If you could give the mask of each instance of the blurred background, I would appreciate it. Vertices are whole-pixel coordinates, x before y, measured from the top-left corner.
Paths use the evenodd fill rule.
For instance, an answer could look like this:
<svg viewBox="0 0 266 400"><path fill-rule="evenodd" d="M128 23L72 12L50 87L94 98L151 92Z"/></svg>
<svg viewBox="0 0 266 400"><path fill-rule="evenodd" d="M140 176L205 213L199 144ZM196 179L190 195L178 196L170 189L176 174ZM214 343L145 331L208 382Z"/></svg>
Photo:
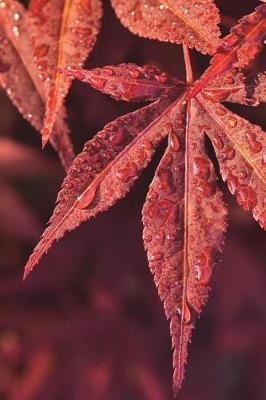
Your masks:
<svg viewBox="0 0 266 400"><path fill-rule="evenodd" d="M0 90L0 335L0 400L172 400L172 357L167 323L149 271L142 244L141 210L149 184L165 145L161 146L152 162L128 196L110 210L72 232L52 248L26 282L22 282L23 267L51 214L64 173L52 149L40 150L40 137L18 113L2 90ZM224 254L214 272L210 298L195 329L190 347L186 379L178 400L266 400L266 275L265 262L266 256L265 235L249 214L241 210L221 182L226 203L229 207L229 227ZM140 64L154 64L181 79L185 76L181 47L136 37L123 28L115 17L108 1L104 0L104 15L99 39L86 67L132 62ZM140 106L117 102L75 81L67 98L69 121L76 152L80 151L86 141L111 120ZM241 16L251 12L260 2L248 0L216 0L224 20L223 33ZM266 108L263 104L255 108L229 105L231 109L266 129ZM208 64L210 58L191 51L195 77L199 76ZM256 62L256 68L265 69L265 50Z"/></svg>

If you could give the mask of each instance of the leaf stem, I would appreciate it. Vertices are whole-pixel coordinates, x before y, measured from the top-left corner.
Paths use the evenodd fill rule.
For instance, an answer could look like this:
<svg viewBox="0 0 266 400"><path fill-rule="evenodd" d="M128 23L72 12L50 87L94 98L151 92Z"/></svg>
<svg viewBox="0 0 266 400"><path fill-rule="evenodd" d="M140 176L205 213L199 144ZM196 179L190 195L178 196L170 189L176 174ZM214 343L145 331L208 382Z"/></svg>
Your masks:
<svg viewBox="0 0 266 400"><path fill-rule="evenodd" d="M185 64L186 72L186 80L188 85L191 85L193 82L193 73L191 61L188 47L187 45L183 43L183 51Z"/></svg>

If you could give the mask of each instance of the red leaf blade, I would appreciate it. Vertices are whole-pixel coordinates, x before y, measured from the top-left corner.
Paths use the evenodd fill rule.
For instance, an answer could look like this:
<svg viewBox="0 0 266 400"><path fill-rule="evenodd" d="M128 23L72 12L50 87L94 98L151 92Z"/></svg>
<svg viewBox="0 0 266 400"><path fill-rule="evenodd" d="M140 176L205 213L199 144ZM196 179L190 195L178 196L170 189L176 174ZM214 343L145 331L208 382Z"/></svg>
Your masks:
<svg viewBox="0 0 266 400"><path fill-rule="evenodd" d="M256 8L255 12L242 18L236 26L232 28L231 33L223 39L223 44L221 47L212 59L209 68L205 71L201 77L194 85L188 93L187 100L195 97L212 80L218 75L224 74L233 67L236 68L241 68L246 67L255 56L261 49L265 41L266 21L266 4Z"/></svg>
<svg viewBox="0 0 266 400"><path fill-rule="evenodd" d="M138 66L135 64L121 64L116 66L106 66L102 68L96 68L91 70L79 69L75 69L68 67L64 68L60 68L60 72L67 76L80 80L83 82L87 83L97 90L109 95L116 100L135 101L153 101L162 96L168 96L172 94L179 94L185 87L184 83L152 66L147 65L142 67Z"/></svg>
<svg viewBox="0 0 266 400"><path fill-rule="evenodd" d="M219 38L220 34L218 24L220 21L219 11L212 0L147 0L112 0L112 5L118 17L124 26L134 33L147 38L176 43L183 43L203 53L213 54L216 50L220 42Z"/></svg>
<svg viewBox="0 0 266 400"><path fill-rule="evenodd" d="M200 313L208 294L208 286L216 253L221 250L226 226L225 221L226 212L219 189L217 188L215 172L205 153L203 137L198 128L196 116L196 104L194 101L189 107L185 132L183 120L177 120L173 126L168 147L157 169L155 177L150 187L143 211L144 235L144 242L148 257L149 263L161 299L164 303L165 313L170 322L170 329L174 353L173 357L174 373L174 387L175 391L180 389L184 376L184 369L187 357L187 348L191 335L196 316Z"/></svg>
<svg viewBox="0 0 266 400"><path fill-rule="evenodd" d="M256 73L249 71L234 70L216 78L203 92L209 95L217 101L226 101L241 104L255 106L262 102L266 102L266 72Z"/></svg>
<svg viewBox="0 0 266 400"><path fill-rule="evenodd" d="M197 117L202 127L213 142L216 153L220 166L222 177L227 182L230 192L235 195L238 202L244 210L251 210L256 221L257 220L263 229L266 229L266 161L265 157L266 145L266 134L259 126L255 125L233 113L221 105L199 95L198 97L201 104L208 113L204 118L202 112L199 112Z"/></svg>
<svg viewBox="0 0 266 400"><path fill-rule="evenodd" d="M167 121L175 118L176 100L173 104L171 99L166 98L118 119L108 125L90 141L86 144L83 151L74 161L59 193L56 207L49 226L44 233L40 242L31 256L25 268L25 278L38 262L42 255L47 252L53 241L61 238L66 232L75 228L98 213L106 210L127 193L143 169L151 159L156 147L168 132Z"/></svg>

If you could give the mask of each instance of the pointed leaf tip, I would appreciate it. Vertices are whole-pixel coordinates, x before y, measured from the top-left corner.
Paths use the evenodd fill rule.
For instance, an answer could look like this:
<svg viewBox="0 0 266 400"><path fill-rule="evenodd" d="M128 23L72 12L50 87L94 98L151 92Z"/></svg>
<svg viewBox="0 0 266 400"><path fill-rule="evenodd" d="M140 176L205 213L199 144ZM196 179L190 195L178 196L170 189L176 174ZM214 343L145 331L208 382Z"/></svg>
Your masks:
<svg viewBox="0 0 266 400"><path fill-rule="evenodd" d="M49 127L44 127L41 132L42 136L42 148L43 150L49 140L50 135L50 131Z"/></svg>
<svg viewBox="0 0 266 400"><path fill-rule="evenodd" d="M177 113L171 132L167 149L157 169L149 190L143 210L143 222L144 226L143 237L151 272L160 297L164 304L165 315L170 322L170 333L172 340L174 373L173 374L173 387L176 394L181 387L184 378L188 347L196 318L200 313L208 297L208 287L213 267L224 240L224 234L226 227L226 211L222 198L222 194L217 186L215 170L205 151L204 138L197 121L197 104L193 100L187 107L187 113L179 117Z"/></svg>

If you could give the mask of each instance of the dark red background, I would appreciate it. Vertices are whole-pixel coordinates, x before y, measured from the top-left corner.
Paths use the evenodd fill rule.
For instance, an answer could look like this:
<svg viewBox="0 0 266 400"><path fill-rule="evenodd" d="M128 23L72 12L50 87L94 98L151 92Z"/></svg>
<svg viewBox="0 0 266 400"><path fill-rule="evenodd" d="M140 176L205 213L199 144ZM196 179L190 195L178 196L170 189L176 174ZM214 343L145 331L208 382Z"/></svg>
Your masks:
<svg viewBox="0 0 266 400"><path fill-rule="evenodd" d="M128 196L108 212L85 224L55 245L26 282L22 282L23 267L52 211L57 192L63 177L63 172L52 149L40 152L40 138L21 117L1 90L0 147L8 144L6 155L0 162L0 180L11 193L14 202L3 192L0 199L0 342L0 400L172 400L171 377L172 372L170 341L167 323L149 271L142 244L141 210L147 190L163 148L159 149L154 160ZM221 264L215 269L211 296L193 335L185 383L178 400L266 400L266 306L265 235L250 215L239 208L234 199L221 183L230 213L226 245ZM154 64L180 78L185 78L181 47L139 38L131 34L121 26L110 7L109 2L105 0L103 24L98 43L86 67L130 62ZM119 103L75 81L67 99L69 119L76 151L80 151L84 143L109 121L139 106ZM231 17L225 19L227 24L252 11L259 2L238 0L221 0L216 2L222 13ZM254 108L234 105L229 108L266 128L265 105ZM192 51L192 59L195 76L199 76L209 62L209 58ZM21 146L14 155L14 147L6 139L30 146L30 154ZM256 63L259 68L265 68L265 52Z"/></svg>

